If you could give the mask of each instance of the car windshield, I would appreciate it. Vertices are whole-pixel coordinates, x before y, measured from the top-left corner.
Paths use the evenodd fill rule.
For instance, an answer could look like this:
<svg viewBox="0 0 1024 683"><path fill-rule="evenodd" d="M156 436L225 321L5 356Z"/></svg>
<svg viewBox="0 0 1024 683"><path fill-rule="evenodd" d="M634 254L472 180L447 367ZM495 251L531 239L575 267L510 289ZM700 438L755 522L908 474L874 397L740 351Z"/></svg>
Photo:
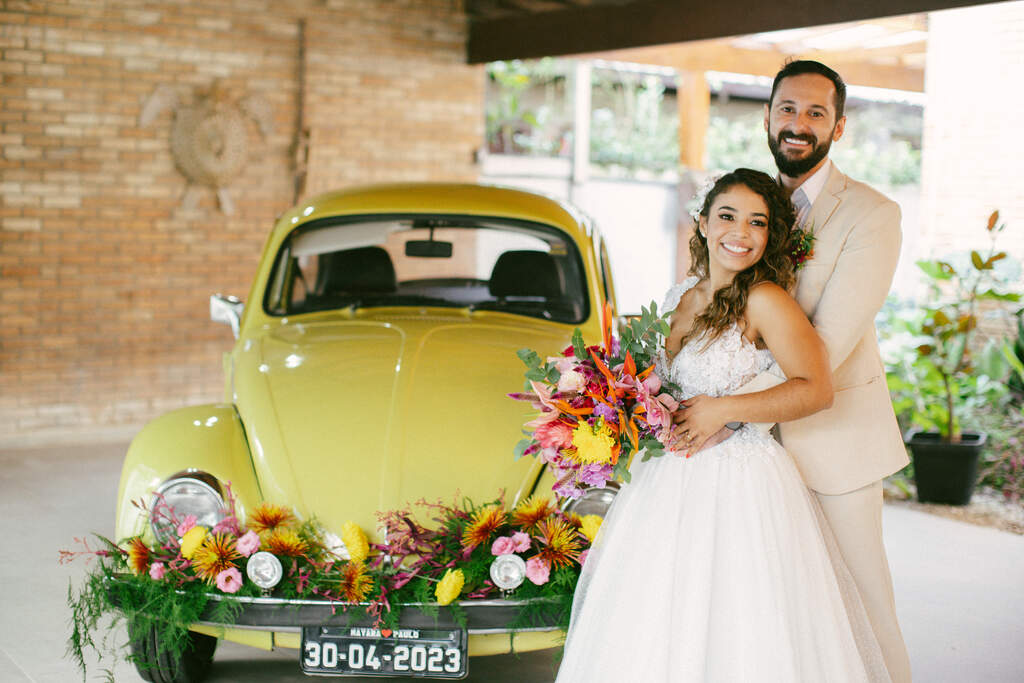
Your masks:
<svg viewBox="0 0 1024 683"><path fill-rule="evenodd" d="M590 311L584 273L578 249L566 233L551 227L524 221L443 216L404 216L375 218L327 219L296 229L282 245L264 299L265 310L272 315L289 315L344 308L362 308L386 306L434 306L499 311L574 324L582 322Z"/></svg>

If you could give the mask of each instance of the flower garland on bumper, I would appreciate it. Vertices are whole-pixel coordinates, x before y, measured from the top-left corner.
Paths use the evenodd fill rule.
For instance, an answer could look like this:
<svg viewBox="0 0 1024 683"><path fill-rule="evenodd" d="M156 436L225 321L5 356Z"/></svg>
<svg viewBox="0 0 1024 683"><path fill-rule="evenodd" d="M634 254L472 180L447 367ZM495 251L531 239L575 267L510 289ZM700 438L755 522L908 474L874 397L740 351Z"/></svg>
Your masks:
<svg viewBox="0 0 1024 683"><path fill-rule="evenodd" d="M313 520L301 520L285 506L265 502L253 510L244 523L236 517L234 500L228 485L229 514L211 530L199 525L191 515L180 519L159 498L152 514L162 516L175 532L159 543L137 535L118 543L97 535L101 548L91 548L85 539L76 539L82 549L61 551L61 563L83 556L94 561L78 591L69 587L68 602L72 614L68 653L85 673L84 650L93 649L102 657L107 638L98 645L92 636L105 616L115 617L106 627L113 630L120 618L127 617L130 638L141 627L156 627L161 648L178 657L187 645L187 626L201 619L231 625L242 607L237 601L211 598L215 596L269 596L286 599L323 599L359 618L371 618L378 627L391 628L399 624L403 606L418 602L425 613L436 616L439 606L448 606L457 622L466 623L457 599L514 598L550 598L561 626L567 626L575 584L602 519L597 515L580 516L560 510L547 498L534 496L507 510L501 498L478 506L465 499L461 504L419 501L415 506L377 515L387 534L384 544L371 543L362 529L352 521L344 524L338 537ZM510 565L521 567L515 587L494 570ZM524 627L532 620L529 605L510 628ZM267 589L267 573L277 565L278 582ZM429 524L419 522L413 508L427 513Z"/></svg>

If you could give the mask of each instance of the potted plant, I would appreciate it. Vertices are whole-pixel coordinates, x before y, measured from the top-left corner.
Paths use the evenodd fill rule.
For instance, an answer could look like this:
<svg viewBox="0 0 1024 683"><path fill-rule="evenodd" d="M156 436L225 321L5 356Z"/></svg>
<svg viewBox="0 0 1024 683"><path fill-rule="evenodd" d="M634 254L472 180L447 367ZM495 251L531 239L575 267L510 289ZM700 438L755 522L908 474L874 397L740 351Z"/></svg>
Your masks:
<svg viewBox="0 0 1024 683"><path fill-rule="evenodd" d="M923 502L963 505L968 504L975 485L979 456L987 438L986 433L962 429L961 417L973 404L990 401L994 396L1006 393L1005 385L1000 381L1008 367L1000 345L991 344L979 355L971 345L978 327L979 303L986 300L1002 302L1019 300L1019 295L1000 291L1004 280L996 271L995 264L1007 257L1006 252L996 252L995 239L1005 227L996 211L989 217L986 227L990 243L987 254L972 250L966 263L954 265L953 260L923 260L916 263L928 280L927 304L902 321L902 329L912 335L912 351L888 377L897 411L906 415L911 427L904 435L911 452L918 499Z"/></svg>

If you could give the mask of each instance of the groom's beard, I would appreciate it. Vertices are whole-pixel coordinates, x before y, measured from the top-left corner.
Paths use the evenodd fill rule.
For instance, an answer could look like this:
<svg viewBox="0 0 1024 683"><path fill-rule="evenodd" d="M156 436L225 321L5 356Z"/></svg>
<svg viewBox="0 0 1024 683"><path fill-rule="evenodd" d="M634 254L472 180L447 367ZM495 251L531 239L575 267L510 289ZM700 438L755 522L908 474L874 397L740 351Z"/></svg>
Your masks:
<svg viewBox="0 0 1024 683"><path fill-rule="evenodd" d="M808 172L823 159L827 156L830 150L832 139L830 135L823 143L819 143L816 137L810 134L798 135L782 130L774 139L769 133L768 138L769 148L775 160L778 169L781 174L791 177L798 177ZM780 149L781 141L783 137L793 138L810 142L812 146L810 152L806 157L798 158L787 157Z"/></svg>

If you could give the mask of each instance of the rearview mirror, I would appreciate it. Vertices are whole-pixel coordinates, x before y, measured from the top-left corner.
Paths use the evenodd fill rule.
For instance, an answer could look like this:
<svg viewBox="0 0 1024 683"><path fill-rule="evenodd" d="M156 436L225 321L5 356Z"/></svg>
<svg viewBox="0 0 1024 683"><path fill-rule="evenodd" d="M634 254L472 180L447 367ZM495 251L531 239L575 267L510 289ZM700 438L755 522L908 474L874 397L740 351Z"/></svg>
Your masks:
<svg viewBox="0 0 1024 683"><path fill-rule="evenodd" d="M410 240L405 243L405 256L424 258L450 258L452 255L453 242L434 240Z"/></svg>

